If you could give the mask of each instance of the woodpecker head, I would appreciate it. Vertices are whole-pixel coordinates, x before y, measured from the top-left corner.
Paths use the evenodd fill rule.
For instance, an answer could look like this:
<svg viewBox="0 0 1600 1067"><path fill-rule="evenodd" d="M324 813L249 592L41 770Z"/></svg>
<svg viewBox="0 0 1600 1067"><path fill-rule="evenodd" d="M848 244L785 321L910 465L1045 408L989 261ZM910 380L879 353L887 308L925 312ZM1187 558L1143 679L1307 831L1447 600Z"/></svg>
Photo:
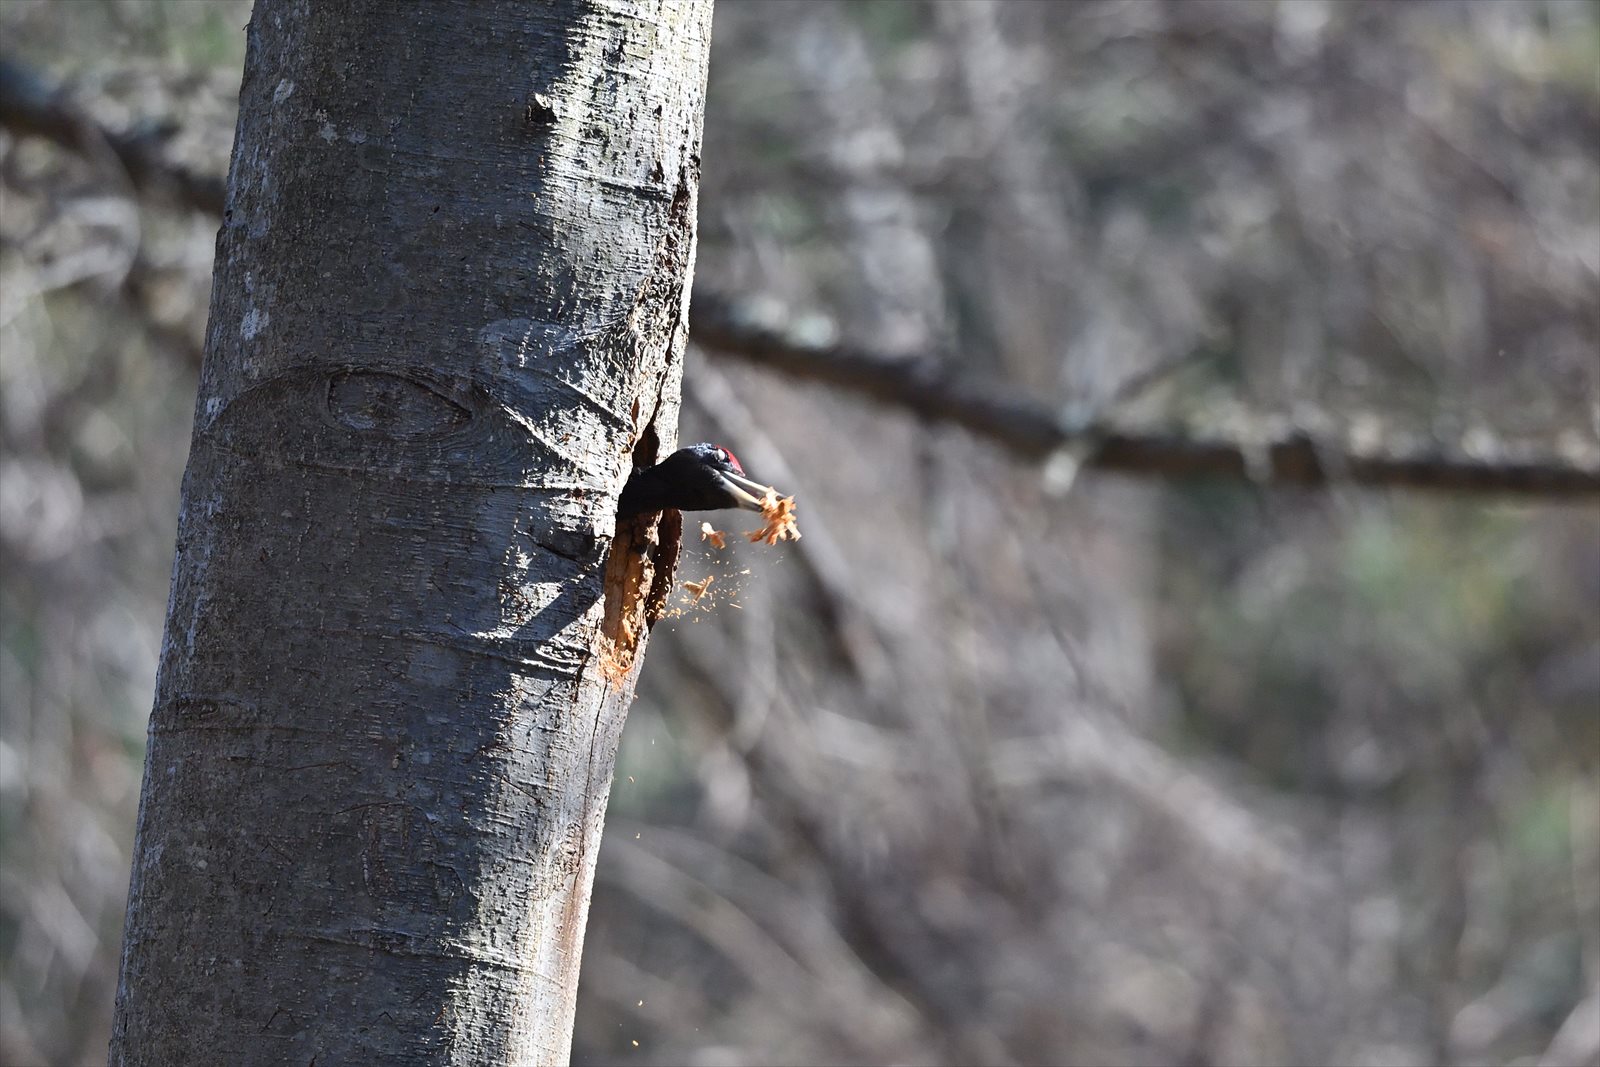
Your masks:
<svg viewBox="0 0 1600 1067"><path fill-rule="evenodd" d="M726 448L710 443L700 443L678 450L656 466L634 472L620 497L618 512L622 517L672 508L682 511L695 511L740 508L759 512L767 487L748 479L735 455Z"/></svg>

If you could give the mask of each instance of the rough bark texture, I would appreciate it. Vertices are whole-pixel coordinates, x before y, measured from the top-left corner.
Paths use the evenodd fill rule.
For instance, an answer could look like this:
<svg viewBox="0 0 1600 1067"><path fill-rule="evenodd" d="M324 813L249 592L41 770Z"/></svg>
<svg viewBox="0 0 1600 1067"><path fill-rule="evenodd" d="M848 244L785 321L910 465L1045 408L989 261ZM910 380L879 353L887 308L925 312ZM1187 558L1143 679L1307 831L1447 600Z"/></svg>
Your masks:
<svg viewBox="0 0 1600 1067"><path fill-rule="evenodd" d="M249 45L143 790L111 1059L114 1064L556 1063L566 1061L585 917L614 754L647 629L646 607L670 562L652 525L616 531L613 505L633 459L673 447L685 329L711 3L337 4L259 0L249 30Z"/></svg>

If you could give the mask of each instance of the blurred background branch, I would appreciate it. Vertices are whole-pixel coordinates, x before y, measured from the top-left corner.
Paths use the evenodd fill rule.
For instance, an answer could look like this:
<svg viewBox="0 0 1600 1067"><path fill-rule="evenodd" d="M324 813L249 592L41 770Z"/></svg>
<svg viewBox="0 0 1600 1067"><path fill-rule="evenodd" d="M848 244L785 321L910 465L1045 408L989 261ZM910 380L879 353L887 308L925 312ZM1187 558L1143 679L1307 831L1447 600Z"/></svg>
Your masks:
<svg viewBox="0 0 1600 1067"><path fill-rule="evenodd" d="M1029 460L1045 460L1059 452L1081 446L1085 465L1122 474L1170 478L1205 477L1304 487L1338 485L1571 496L1600 494L1600 451L1579 435L1568 435L1566 455L1547 446L1512 446L1481 426L1462 442L1424 441L1398 427L1381 427L1370 419L1340 429L1326 412L1299 416L1316 427L1233 410L1218 425L1191 429L1139 429L1101 417L1083 424L1017 394L951 374L948 361L882 353L810 340L792 325L762 322L774 309L756 299L696 293L693 311L695 341L707 349L796 377L854 390L930 421L953 424Z"/></svg>
<svg viewBox="0 0 1600 1067"><path fill-rule="evenodd" d="M79 107L58 86L52 86L44 76L10 56L0 54L0 124L16 133L40 136L91 157L108 151L137 190L168 196L184 206L220 218L225 206L225 182L222 175L198 173L167 158L162 143L175 131L170 117L149 116L141 130L122 132L110 130Z"/></svg>
<svg viewBox="0 0 1600 1067"><path fill-rule="evenodd" d="M1563 496L1600 494L1600 448L1576 434L1533 445L1508 443L1484 420L1462 441L1435 441L1368 419L1340 428L1326 412L1300 413L1298 421L1233 410L1204 427L1134 428L1104 418L1073 418L1004 389L950 374L947 361L811 341L787 316L757 295L696 291L692 310L694 341L711 352L864 394L933 422L951 423L1033 461L1074 453L1072 463L1130 475L1172 478L1206 477L1308 487L1330 484ZM191 208L220 218L225 204L222 178L197 175L162 156L158 136L122 134L103 128L37 73L11 58L0 56L0 124L17 133L41 136L88 156L107 148L140 191L161 190ZM1158 381L1141 374L1115 400L1129 403ZM143 285L135 279L128 291L136 301ZM1165 371L1182 369L1178 360Z"/></svg>

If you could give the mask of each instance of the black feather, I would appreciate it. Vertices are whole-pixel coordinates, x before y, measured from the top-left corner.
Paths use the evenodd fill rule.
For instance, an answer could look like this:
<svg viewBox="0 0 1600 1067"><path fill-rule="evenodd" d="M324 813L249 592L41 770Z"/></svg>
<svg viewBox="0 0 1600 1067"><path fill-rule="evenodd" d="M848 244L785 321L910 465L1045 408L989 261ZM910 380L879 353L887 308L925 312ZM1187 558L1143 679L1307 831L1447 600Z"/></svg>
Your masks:
<svg viewBox="0 0 1600 1067"><path fill-rule="evenodd" d="M701 443L678 450L656 466L634 471L619 498L618 515L624 518L673 508L682 511L701 511L740 507L740 502L726 488L718 475L722 471L736 472L725 450L713 444Z"/></svg>

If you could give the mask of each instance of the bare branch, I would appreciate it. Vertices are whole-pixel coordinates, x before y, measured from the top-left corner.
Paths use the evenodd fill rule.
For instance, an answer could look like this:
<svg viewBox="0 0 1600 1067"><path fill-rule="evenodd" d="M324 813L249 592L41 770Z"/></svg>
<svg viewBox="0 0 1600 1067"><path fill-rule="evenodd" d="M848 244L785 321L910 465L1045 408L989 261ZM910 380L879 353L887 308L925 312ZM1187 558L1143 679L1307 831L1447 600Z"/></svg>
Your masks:
<svg viewBox="0 0 1600 1067"><path fill-rule="evenodd" d="M1562 441L1562 448L1531 451L1478 432L1467 442L1352 440L1349 435L1314 435L1302 427L1277 425L1267 419L1237 420L1228 430L1154 430L1099 423L1076 425L1038 401L957 376L932 360L897 357L860 348L813 342L786 328L754 320L732 299L696 292L693 303L693 338L703 348L801 378L841 386L930 421L956 425L1023 457L1042 460L1087 441L1091 446L1084 464L1105 471L1167 479L1209 477L1285 486L1318 487L1331 484L1566 497L1600 494L1600 449L1586 441Z"/></svg>

